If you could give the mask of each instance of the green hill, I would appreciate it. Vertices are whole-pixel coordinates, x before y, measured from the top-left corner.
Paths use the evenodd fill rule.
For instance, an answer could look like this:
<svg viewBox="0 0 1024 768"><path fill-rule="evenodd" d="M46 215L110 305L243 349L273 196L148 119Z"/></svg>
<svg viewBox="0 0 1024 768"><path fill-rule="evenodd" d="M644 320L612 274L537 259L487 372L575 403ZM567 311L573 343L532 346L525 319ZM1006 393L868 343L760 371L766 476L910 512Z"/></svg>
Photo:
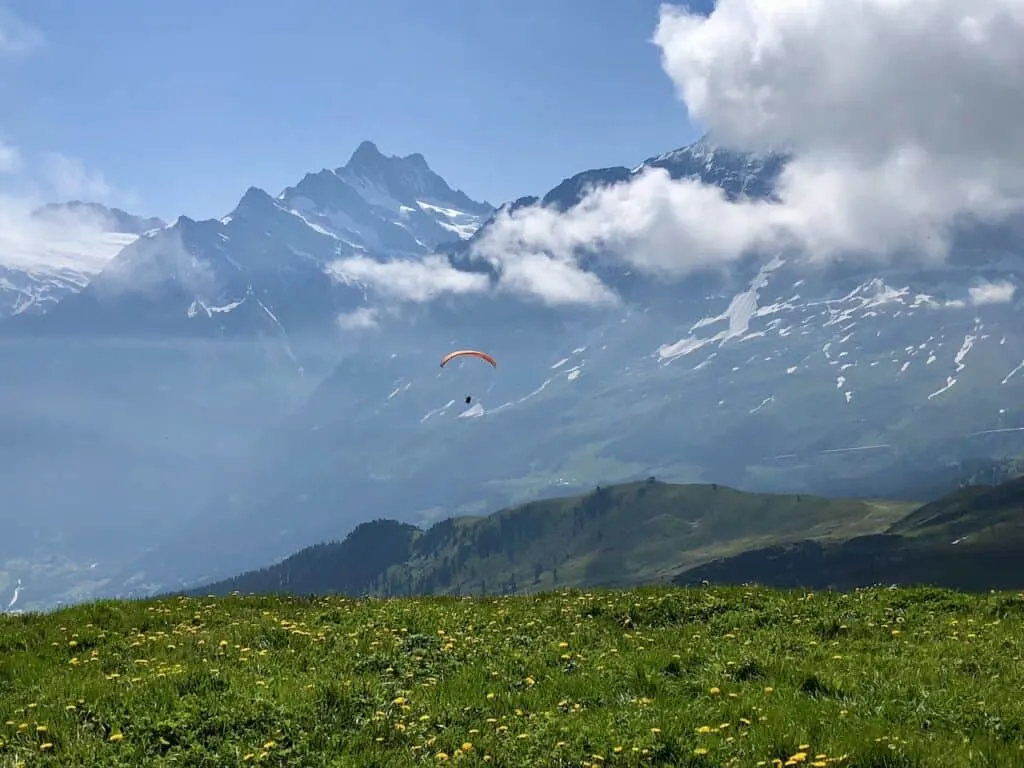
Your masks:
<svg viewBox="0 0 1024 768"><path fill-rule="evenodd" d="M343 541L307 548L276 565L193 590L192 594L259 593L277 592L400 595L431 593L471 594L529 592L567 586L625 586L669 581L678 571L748 550L803 539L839 540L882 531L915 507L910 504L740 492L724 486L668 484L651 480L598 488L584 495L536 501L482 517L461 517L444 520L423 531L387 520L361 524Z"/></svg>
<svg viewBox="0 0 1024 768"><path fill-rule="evenodd" d="M692 584L707 580L720 583L755 582L771 586L845 589L879 583L908 585L925 584L975 590L1024 588L1024 477L994 486L969 486L921 507L893 524L882 534L855 537L847 541L803 541L786 543L748 551L685 570L673 580L679 584Z"/></svg>

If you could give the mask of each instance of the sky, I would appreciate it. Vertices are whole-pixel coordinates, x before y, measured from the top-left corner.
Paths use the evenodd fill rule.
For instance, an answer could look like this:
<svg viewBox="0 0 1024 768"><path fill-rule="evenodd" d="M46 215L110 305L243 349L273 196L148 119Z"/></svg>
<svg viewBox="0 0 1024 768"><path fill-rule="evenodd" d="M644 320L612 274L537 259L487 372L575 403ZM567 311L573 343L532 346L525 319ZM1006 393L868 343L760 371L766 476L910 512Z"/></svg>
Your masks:
<svg viewBox="0 0 1024 768"><path fill-rule="evenodd" d="M654 32L636 36L654 41L673 96L713 138L715 148L760 153L779 149L789 158L773 190L773 199L727 199L720 187L691 178L672 179L663 169L647 169L625 182L596 189L566 212L535 205L501 213L471 246L471 254L489 262L498 276L496 282L465 283L443 260L410 262L349 259L333 266L335 273L376 285L382 301L394 301L402 290L410 302L447 293L503 291L558 305L615 305L620 297L581 261L580 254L597 252L656 278L679 280L700 269L730 270L741 257L758 256L766 266L780 256L807 270L841 258L873 265L935 266L948 256L958 227L965 223L1024 227L1024 5L1017 0L857 0L718 0L711 13L696 13L676 4L661 6ZM995 292L982 289L981 300L1010 301L1013 287L1002 283Z"/></svg>
<svg viewBox="0 0 1024 768"><path fill-rule="evenodd" d="M659 17L657 0L598 3L587 0L521 0L515 3L397 0L305 0L301 5L262 0L76 3L61 0L0 0L0 20L19 25L22 42L0 36L1 141L36 161L29 176L41 195L97 197L144 215L210 217L226 214L250 185L275 194L308 171L343 165L361 140L372 139L386 155L419 152L453 186L496 204L528 194L541 194L571 174L593 167L628 165L694 140L697 132L659 64L659 49L650 41Z"/></svg>
<svg viewBox="0 0 1024 768"><path fill-rule="evenodd" d="M567 176L593 167L633 164L710 132L718 149L785 152L789 159L770 200L726 199L721 188L649 168L623 183L595 190L565 213L537 206L502 213L474 243L470 256L490 262L497 280L468 280L441 257L407 262L372 253L331 267L339 279L358 278L386 302L430 300L447 294L504 291L555 304L616 304L616 293L582 265L579 254L597 251L645 273L673 281L706 267L727 270L745 255L802 260L809 268L842 257L878 262L943 260L960 223L1024 221L1024 7L1020 0L721 0L701 8L648 1L526 0L517 3L393 0L357 4L309 0L300 5L254 1L151 3L123 0L73 4L57 0L0 0L0 139L0 239L17 232L21 251L32 257L42 233L17 224L10 202L74 191L145 214L201 218L226 214L250 184L275 194L310 170L343 165L360 140L371 139L387 154L421 153L452 185L493 203L546 191Z"/></svg>

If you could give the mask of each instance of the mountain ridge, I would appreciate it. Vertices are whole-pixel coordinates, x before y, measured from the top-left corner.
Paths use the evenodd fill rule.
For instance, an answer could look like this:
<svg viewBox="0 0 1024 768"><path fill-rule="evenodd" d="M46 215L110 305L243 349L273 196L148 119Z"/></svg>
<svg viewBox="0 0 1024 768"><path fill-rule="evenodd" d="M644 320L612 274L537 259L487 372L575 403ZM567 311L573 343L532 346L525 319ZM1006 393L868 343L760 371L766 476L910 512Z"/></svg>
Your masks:
<svg viewBox="0 0 1024 768"><path fill-rule="evenodd" d="M756 581L770 586L850 589L891 581L906 586L939 586L977 590L1021 588L1024 577L1010 565L1024 553L1024 477L995 486L970 486L923 505L766 494L748 494L718 485L674 485L649 480L600 488L583 495L554 498L500 510L487 516L448 518L425 529L383 518L359 524L341 541L323 543L301 550L277 564L185 591L191 595L286 592L306 594L344 593L354 596L517 593L573 587L633 587L666 581L687 586L712 581L734 584ZM645 532L638 536L621 527L626 520ZM985 558L991 558L991 574L980 567ZM769 538L777 541L766 548L754 542ZM772 519L751 519L753 510ZM962 521L958 527L948 519L955 515Z"/></svg>
<svg viewBox="0 0 1024 768"><path fill-rule="evenodd" d="M249 441L213 473L216 486L201 504L159 513L177 521L174 535L154 537L143 557L115 561L95 580L111 591L165 589L242 572L362 523L369 512L412 524L524 502L558 491L654 474L672 482L716 482L751 491L912 497L920 484L946 490L944 476L967 459L991 460L1022 450L1020 303L975 303L970 290L986 279L1010 294L1021 282L1002 248L983 238L942 266L851 264L817 271L788 254L740 259L735 268L669 281L643 275L602 252L581 254L581 260L619 293L616 307L554 307L501 290L491 278L470 293L392 302L358 273L417 263L409 248L436 253L423 267L489 269L468 247L486 233L444 242L402 224L403 204L381 186L347 220L331 215L352 188L334 170L309 175L305 194L279 200L254 187L228 217L198 222L185 218L138 241L121 261L150 247L163 259L142 259L145 291L120 292L115 269L83 296L46 315L78 359L62 379L89 381L96 398L111 390L125 393L110 415L148 424L154 397L172 414L152 428L181 434L176 449L190 457L190 471L205 471L198 446ZM715 183L728 196L769 196L784 157L764 158L698 143L650 158L671 176ZM585 171L520 204L572 205L595 183L623 181L643 168ZM488 349L501 361L497 372L460 365L438 371L437 360L455 345ZM136 338L98 357L79 342L122 334ZM379 243L399 237L390 253L374 250L357 230L373 221ZM36 406L44 414L80 395L53 384L53 398ZM341 257L358 266L338 280L324 272ZM448 232L454 218L438 212L433 231ZM39 496L19 478L23 499ZM162 295L169 272L181 277ZM116 302L100 302L105 283ZM343 327L339 312L361 321ZM150 360L151 374L140 373L140 359ZM29 383L24 366L8 365Z"/></svg>
<svg viewBox="0 0 1024 768"><path fill-rule="evenodd" d="M44 315L0 325L0 330L15 335L91 334L96 333L198 335L276 334L312 326L322 332L332 329L334 317L357 304L363 289L341 284L326 269L336 259L364 254L384 258L424 256L446 240L468 239L493 208L449 187L418 152L405 157L384 156L371 141L362 142L346 165L309 173L275 197L255 186L248 187L233 210L223 217L196 220L183 215L160 227L146 228L81 290ZM246 318L232 318L230 312L255 292L264 306ZM89 210L93 203L70 203L72 210ZM201 308L220 307L215 314Z"/></svg>
<svg viewBox="0 0 1024 768"><path fill-rule="evenodd" d="M285 586L299 592L320 592L343 585L352 594L405 595L436 592L474 594L572 586L627 586L667 580L680 569L709 561L719 552L745 549L758 540L793 541L807 534L827 539L881 529L902 516L911 505L795 495L752 494L715 484L665 484L652 477L639 482L599 487L586 494L550 498L500 510L489 515L447 518L424 529L388 519L359 524L344 540L305 549L274 566L189 590L190 594L263 591Z"/></svg>
<svg viewBox="0 0 1024 768"><path fill-rule="evenodd" d="M252 450L250 476L195 515L224 529L258 520L262 532L243 549L229 542L215 553L225 568L238 572L365 521L363 508L409 523L530 500L564 486L585 487L651 473L675 482L718 482L749 491L905 497L931 482L929 493L945 491L950 469L971 458L995 459L1020 452L1024 414L1015 395L1024 378L1013 374L1024 353L1013 304L971 304L967 286L980 279L1020 281L1001 267L1002 252L993 252L993 265L980 269L977 255L937 267L848 263L817 271L788 256L739 261L737 269L668 282L639 277L597 253L582 256L624 298L617 308L557 308L492 291L377 314L362 347L322 380L309 400ZM693 178L718 185L729 196L770 196L786 156L730 152L706 140L650 158L674 178ZM170 585L211 575L206 543L186 534L116 577L125 583ZM501 206L572 206L595 182L620 182L643 171L614 166L573 175L546 193ZM453 345L488 349L502 361L495 375L479 376L469 366L438 374L435 361ZM457 268L495 273L470 251L489 226L486 222L471 237L442 249ZM356 310L377 311L370 293L354 298ZM469 411L459 405L467 392L476 396ZM173 563L195 562L188 576ZM360 444L358 457L345 449ZM287 526L275 523L287 511Z"/></svg>

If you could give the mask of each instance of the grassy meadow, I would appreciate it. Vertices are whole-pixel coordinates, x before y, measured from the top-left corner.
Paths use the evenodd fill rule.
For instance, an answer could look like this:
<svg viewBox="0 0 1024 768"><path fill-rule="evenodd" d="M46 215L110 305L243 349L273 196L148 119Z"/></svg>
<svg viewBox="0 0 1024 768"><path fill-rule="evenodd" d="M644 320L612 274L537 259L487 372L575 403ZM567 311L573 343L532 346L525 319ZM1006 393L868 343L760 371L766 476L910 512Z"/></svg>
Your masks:
<svg viewBox="0 0 1024 768"><path fill-rule="evenodd" d="M364 768L452 763L498 766L894 766L1024 766L1024 596L1006 593L974 595L931 589L873 589L844 594L705 587L550 593L529 597L372 599L276 597L185 598L81 605L50 614L0 615L0 766L350 766Z"/></svg>

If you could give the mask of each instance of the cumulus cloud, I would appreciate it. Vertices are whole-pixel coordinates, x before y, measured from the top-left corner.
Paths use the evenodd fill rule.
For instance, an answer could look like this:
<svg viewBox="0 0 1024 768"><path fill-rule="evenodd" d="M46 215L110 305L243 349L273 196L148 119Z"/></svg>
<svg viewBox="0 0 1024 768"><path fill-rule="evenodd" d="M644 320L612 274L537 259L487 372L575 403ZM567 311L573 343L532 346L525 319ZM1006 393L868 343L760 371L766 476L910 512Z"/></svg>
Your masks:
<svg viewBox="0 0 1024 768"><path fill-rule="evenodd" d="M1016 286L1008 281L996 281L994 282L984 282L969 288L970 303L976 306L990 304L1010 303L1016 293Z"/></svg>
<svg viewBox="0 0 1024 768"><path fill-rule="evenodd" d="M559 259L543 253L519 254L516 259L501 263L501 270L497 289L510 293L538 298L547 305L553 306L579 304L597 305L617 303L617 296L597 276L584 270L568 259Z"/></svg>
<svg viewBox="0 0 1024 768"><path fill-rule="evenodd" d="M20 153L17 148L7 143L0 139L0 174L10 174L17 173L21 168L21 158Z"/></svg>
<svg viewBox="0 0 1024 768"><path fill-rule="evenodd" d="M490 283L486 275L457 270L442 256L432 255L419 260L399 259L386 262L379 262L369 257L359 256L342 259L334 262L328 267L328 273L341 282L366 285L389 299L421 303L430 301L443 295L480 293L488 290Z"/></svg>
<svg viewBox="0 0 1024 768"><path fill-rule="evenodd" d="M701 266L723 264L752 251L788 249L816 262L840 256L941 258L947 252L951 228L966 218L994 221L1024 209L1024 13L1020 0L917 0L860 0L854 3L831 0L721 0L707 17L673 5L663 5L653 41L661 50L662 63L691 117L709 131L717 145L739 150L784 152L790 157L771 201L729 200L717 189L692 180L671 181L665 171L649 170L630 181L591 193L580 205L563 214L536 206L502 213L474 251L504 272L527 272L543 253L565 274L581 272L575 256L582 250L605 251L636 267L667 275L682 275ZM540 276L518 278L518 284L541 290ZM574 285L595 288L576 273Z"/></svg>
<svg viewBox="0 0 1024 768"><path fill-rule="evenodd" d="M338 316L337 321L337 326L343 330L365 330L377 328L379 324L378 310L370 307L360 307L348 313L344 313Z"/></svg>
<svg viewBox="0 0 1024 768"><path fill-rule="evenodd" d="M39 31L4 7L0 4L0 55L11 56L21 56L32 52L43 44L43 37Z"/></svg>

